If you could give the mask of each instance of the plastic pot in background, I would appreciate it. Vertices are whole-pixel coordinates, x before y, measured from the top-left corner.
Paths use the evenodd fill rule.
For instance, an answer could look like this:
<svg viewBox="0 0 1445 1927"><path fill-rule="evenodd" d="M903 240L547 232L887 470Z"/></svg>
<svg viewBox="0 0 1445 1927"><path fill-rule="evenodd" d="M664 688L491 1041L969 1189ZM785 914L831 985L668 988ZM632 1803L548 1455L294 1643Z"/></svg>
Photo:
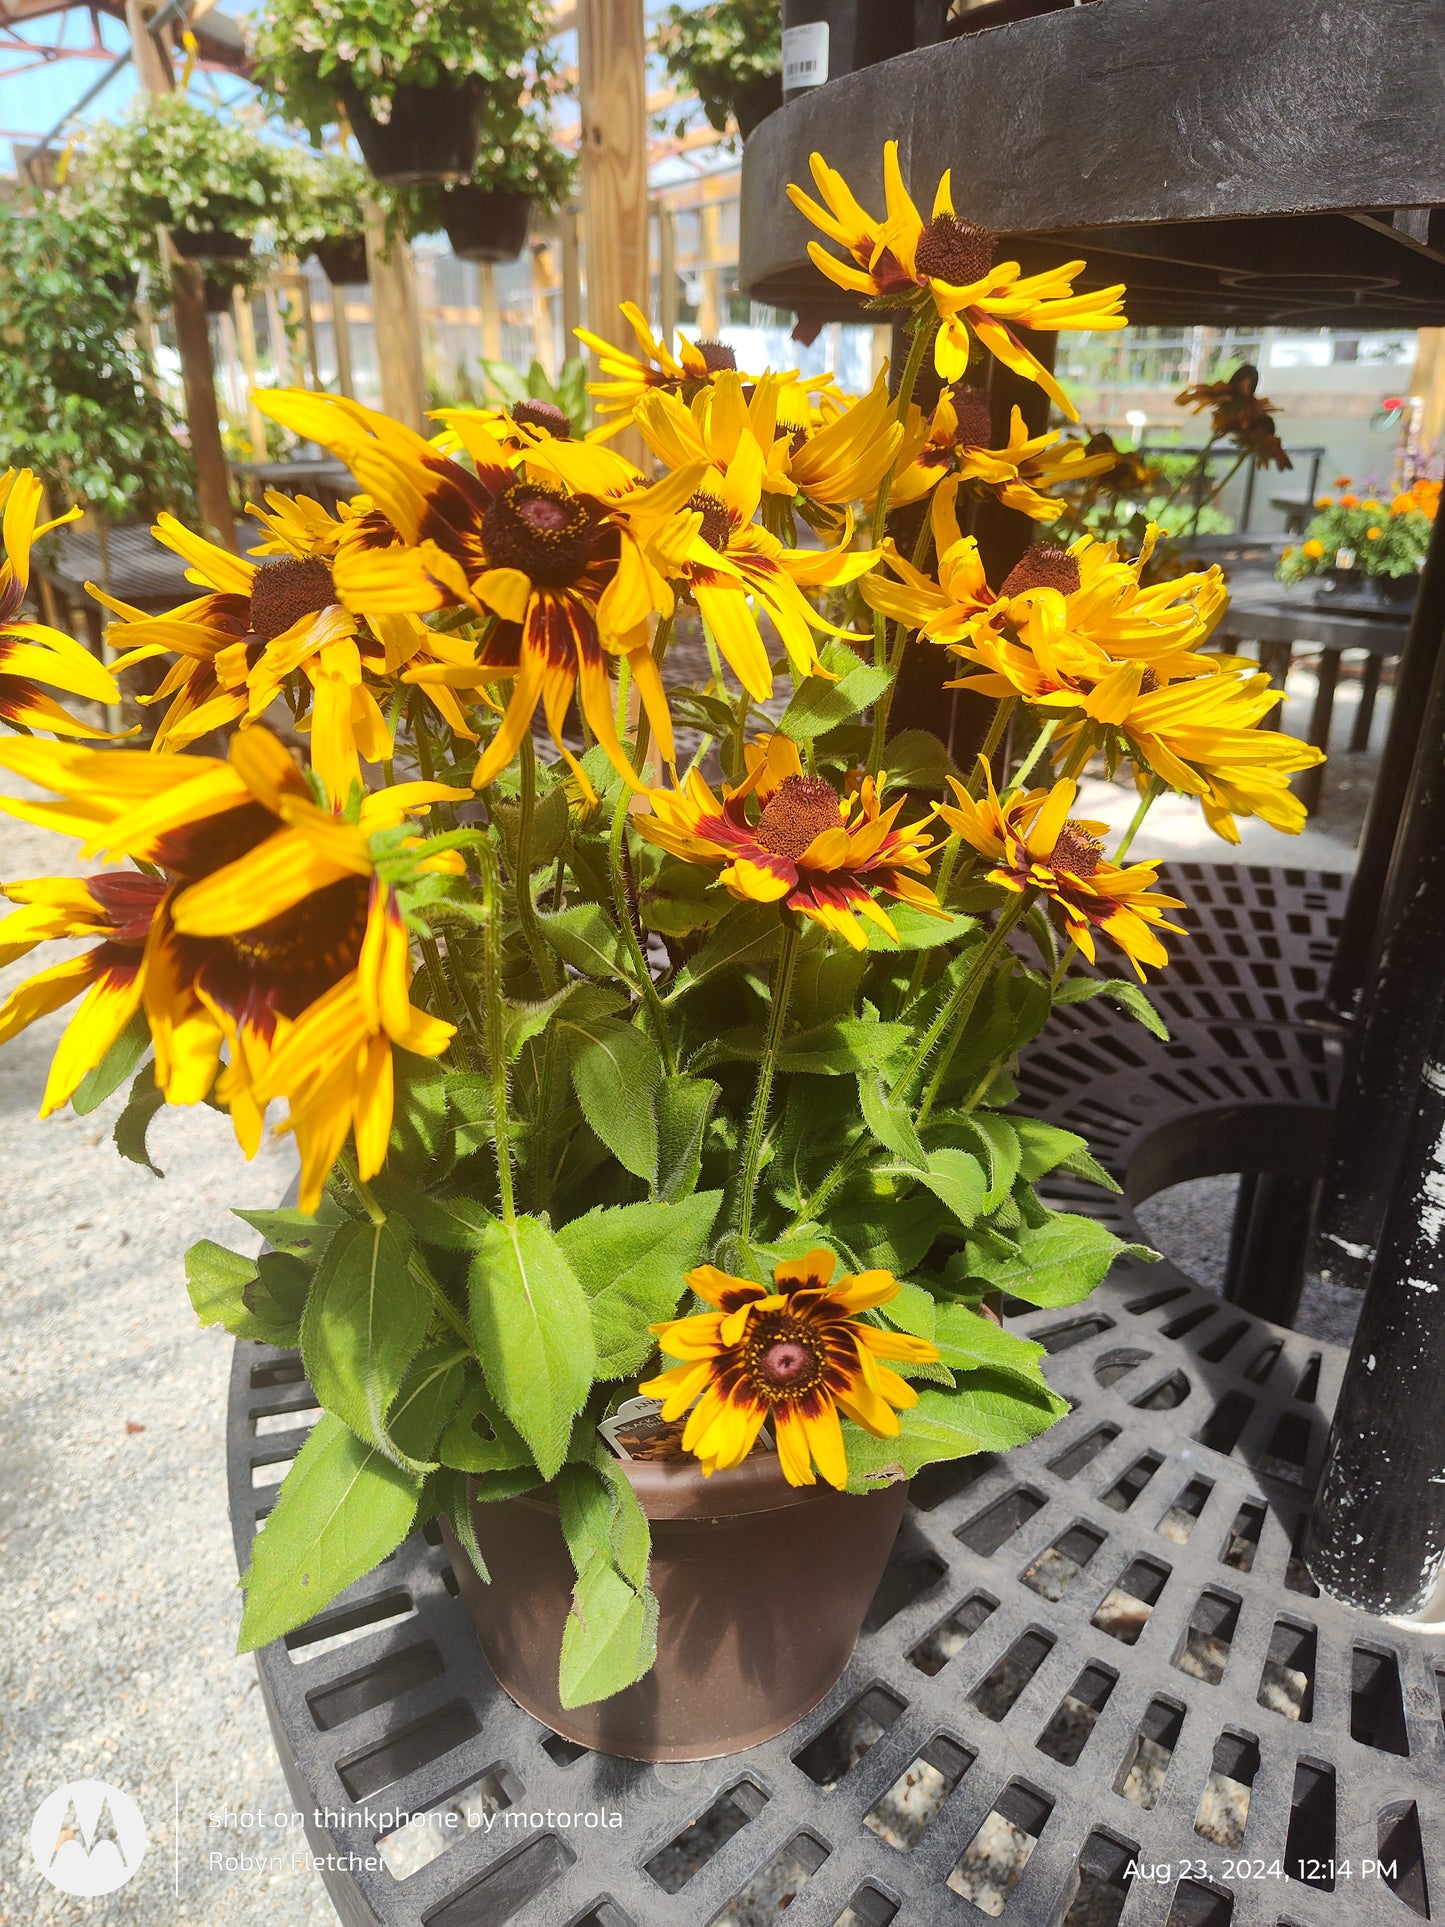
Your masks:
<svg viewBox="0 0 1445 1927"><path fill-rule="evenodd" d="M533 198L525 192L487 189L471 184L463 184L450 189L444 199L444 226L455 255L476 263L496 263L514 260L525 246Z"/></svg>
<svg viewBox="0 0 1445 1927"><path fill-rule="evenodd" d="M252 243L250 237L223 229L192 231L177 227L170 230L171 240L177 254L188 260L214 260L243 261L251 257Z"/></svg>
<svg viewBox="0 0 1445 1927"><path fill-rule="evenodd" d="M781 72L757 77L739 87L733 98L733 110L740 134L744 141L759 124L784 104Z"/></svg>
<svg viewBox="0 0 1445 1927"><path fill-rule="evenodd" d="M862 1497L787 1485L775 1454L758 1452L736 1468L705 1479L695 1461L627 1461L623 1467L652 1525L650 1581L659 1603L656 1665L643 1680L603 1701L564 1711L558 1699L559 1656L575 1578L553 1497L545 1488L509 1502L471 1502L472 1522L493 1582L484 1584L448 1529L446 1535L453 1566L485 1655L499 1682L517 1703L560 1734L591 1749L636 1760L679 1761L714 1758L758 1744L793 1725L826 1695L848 1663L897 1533L907 1496L906 1482Z"/></svg>
<svg viewBox="0 0 1445 1927"><path fill-rule="evenodd" d="M316 243L312 251L329 283L334 286L362 286L369 280L365 237L361 234L330 237Z"/></svg>
<svg viewBox="0 0 1445 1927"><path fill-rule="evenodd" d="M244 283L245 274L216 267L207 267L203 273L203 285L206 311L212 314L224 314L232 311L234 290Z"/></svg>
<svg viewBox="0 0 1445 1927"><path fill-rule="evenodd" d="M913 5L907 0L782 0L783 55L783 101L795 100L812 88L911 50L915 45Z"/></svg>
<svg viewBox="0 0 1445 1927"><path fill-rule="evenodd" d="M469 180L480 149L486 106L486 87L480 76L470 75L441 86L397 85L393 91L390 118L384 123L373 116L368 100L350 81L342 85L340 97L367 166L377 180L391 186Z"/></svg>

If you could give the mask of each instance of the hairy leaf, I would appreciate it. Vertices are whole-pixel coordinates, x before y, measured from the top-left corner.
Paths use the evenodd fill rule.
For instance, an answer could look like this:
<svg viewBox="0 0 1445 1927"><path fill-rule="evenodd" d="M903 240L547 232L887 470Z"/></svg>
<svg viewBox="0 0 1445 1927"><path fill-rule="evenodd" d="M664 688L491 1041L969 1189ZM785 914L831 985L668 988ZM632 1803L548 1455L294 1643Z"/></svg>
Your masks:
<svg viewBox="0 0 1445 1927"><path fill-rule="evenodd" d="M554 1234L535 1218L521 1217L511 1226L498 1222L488 1227L469 1271L471 1323L479 1357L490 1388L502 1410L528 1444L544 1477L554 1477L565 1457L574 1415L580 1410L597 1372L588 1300Z"/></svg>

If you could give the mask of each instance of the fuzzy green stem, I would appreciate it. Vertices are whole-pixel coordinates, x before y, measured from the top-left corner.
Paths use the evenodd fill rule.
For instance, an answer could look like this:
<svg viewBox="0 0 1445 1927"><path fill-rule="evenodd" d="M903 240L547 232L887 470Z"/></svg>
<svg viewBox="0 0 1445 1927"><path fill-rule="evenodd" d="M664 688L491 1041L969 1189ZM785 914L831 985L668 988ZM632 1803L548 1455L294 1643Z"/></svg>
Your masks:
<svg viewBox="0 0 1445 1927"><path fill-rule="evenodd" d="M1015 697L1008 697L1000 701L978 754L974 768L966 782L967 793L975 801L983 785L984 771L990 765L992 757L1003 737L1019 699Z"/></svg>
<svg viewBox="0 0 1445 1927"><path fill-rule="evenodd" d="M952 1030L954 1034L930 1088L930 1103L952 1056L958 1034L980 993L989 970L1003 948L1010 932L1028 906L1032 894L1026 891L1001 912L992 932L969 969L928 1028L890 1092L890 1103L903 1099L942 1038Z"/></svg>
<svg viewBox="0 0 1445 1927"><path fill-rule="evenodd" d="M895 623L892 645L888 653L887 668L890 680L875 705L869 761L870 772L876 775L882 765L889 715L910 630L901 620ZM932 515L926 512L911 557L913 567L921 572L926 564L933 540Z"/></svg>
<svg viewBox="0 0 1445 1927"><path fill-rule="evenodd" d="M526 942L545 995L556 989L556 975L552 958L541 932L532 891L531 835L535 816L536 790L536 761L534 744L529 733L523 736L520 747L520 773L521 779L517 837L517 856L515 881L518 915Z"/></svg>
<svg viewBox="0 0 1445 1927"><path fill-rule="evenodd" d="M502 957L503 943L501 878L496 852L489 842L478 847L477 857L481 875L485 921L483 933L483 998L487 1040L487 1053L492 1085L494 1134L501 1215L509 1227L516 1221L504 1032L504 1011L502 981Z"/></svg>
<svg viewBox="0 0 1445 1927"><path fill-rule="evenodd" d="M651 737L650 718L646 705L640 705L635 752L635 767L639 776L643 776L643 767ZM674 619L671 614L660 619L651 648L651 655L655 666L660 670L670 640Z"/></svg>
<svg viewBox="0 0 1445 1927"><path fill-rule="evenodd" d="M925 351L933 339L937 326L936 318L930 315L917 318L894 404L894 420L904 424ZM880 479L872 517L872 540L875 548L883 541L896 463L896 457ZM881 669L885 667L887 658L886 619L881 611L874 611L875 664Z"/></svg>
<svg viewBox="0 0 1445 1927"><path fill-rule="evenodd" d="M1012 794L1022 788L1034 768L1047 749L1059 726L1059 718L1044 725L1023 763L1010 782L1006 794Z"/></svg>
<svg viewBox="0 0 1445 1927"><path fill-rule="evenodd" d="M1112 859L1116 865L1121 866L1151 807L1166 786L1156 775L1151 775L1138 807L1124 833Z"/></svg>
<svg viewBox="0 0 1445 1927"><path fill-rule="evenodd" d="M676 1075L676 1059L664 1009L633 920L632 906L624 868L624 840L630 793L624 786L614 815L609 843L609 864L617 923L630 954L643 998L668 1075Z"/></svg>
<svg viewBox="0 0 1445 1927"><path fill-rule="evenodd" d="M784 915L783 943L772 987L773 1003L758 1074L742 1168L739 1199L740 1204L739 1235L745 1246L750 1240L755 1195L768 1112L800 940L798 922Z"/></svg>

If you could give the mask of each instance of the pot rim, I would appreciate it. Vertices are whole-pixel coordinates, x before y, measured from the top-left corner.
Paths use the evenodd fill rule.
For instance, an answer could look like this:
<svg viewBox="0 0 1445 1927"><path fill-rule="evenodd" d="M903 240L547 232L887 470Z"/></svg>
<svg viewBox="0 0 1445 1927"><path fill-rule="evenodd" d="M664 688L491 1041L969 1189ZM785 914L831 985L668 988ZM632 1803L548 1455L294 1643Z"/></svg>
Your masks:
<svg viewBox="0 0 1445 1927"><path fill-rule="evenodd" d="M870 1494L844 1494L820 1479L815 1485L793 1486L785 1479L776 1451L753 1452L741 1465L705 1475L698 1461L658 1461L618 1460L649 1520L716 1521L750 1514L770 1512L832 1499L863 1498ZM517 1502L542 1510L557 1511L554 1489L548 1486L520 1495ZM876 1487L881 1493L900 1480Z"/></svg>

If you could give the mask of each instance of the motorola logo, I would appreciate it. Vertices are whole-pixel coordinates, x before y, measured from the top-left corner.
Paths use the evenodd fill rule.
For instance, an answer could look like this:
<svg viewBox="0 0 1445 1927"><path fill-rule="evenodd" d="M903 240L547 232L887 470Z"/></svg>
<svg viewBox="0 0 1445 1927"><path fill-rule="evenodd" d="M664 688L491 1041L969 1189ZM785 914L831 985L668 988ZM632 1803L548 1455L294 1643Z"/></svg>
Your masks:
<svg viewBox="0 0 1445 1927"><path fill-rule="evenodd" d="M45 1799L34 1816L29 1837L31 1853L44 1879L63 1893L86 1898L104 1896L123 1886L137 1872L147 1848L147 1831L139 1807L125 1791L99 1780L87 1779L63 1785Z"/></svg>

